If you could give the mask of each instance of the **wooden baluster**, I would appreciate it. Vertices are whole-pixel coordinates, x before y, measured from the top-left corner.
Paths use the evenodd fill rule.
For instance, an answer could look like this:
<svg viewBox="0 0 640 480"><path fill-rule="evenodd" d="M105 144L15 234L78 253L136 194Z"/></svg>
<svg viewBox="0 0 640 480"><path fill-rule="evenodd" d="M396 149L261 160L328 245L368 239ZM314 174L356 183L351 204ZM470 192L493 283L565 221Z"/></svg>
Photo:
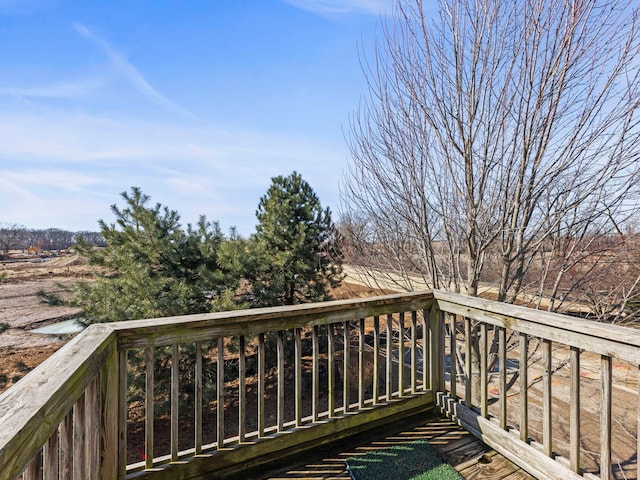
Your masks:
<svg viewBox="0 0 640 480"><path fill-rule="evenodd" d="M258 437L264 437L265 433L265 402L264 404L265 396L265 333L259 333L258 354L258 407L257 409Z"/></svg>
<svg viewBox="0 0 640 480"><path fill-rule="evenodd" d="M405 363L404 359L405 355L404 336L405 324L404 325L405 315L404 311L399 313L398 332L398 391L400 397L404 396L405 392Z"/></svg>
<svg viewBox="0 0 640 480"><path fill-rule="evenodd" d="M488 416L488 360L488 351L487 347L488 343L488 331L487 324L481 322L480 329L480 386L481 416L487 418Z"/></svg>
<svg viewBox="0 0 640 480"><path fill-rule="evenodd" d="M217 342L216 388L217 406L216 410L217 430L217 448L221 450L224 446L225 436L225 411L225 393L224 360L224 337L218 337Z"/></svg>
<svg viewBox="0 0 640 480"><path fill-rule="evenodd" d="M315 325L312 331L312 417L314 422L319 420L319 326Z"/></svg>
<svg viewBox="0 0 640 480"><path fill-rule="evenodd" d="M40 450L36 455L30 462L24 472L22 479L25 480L38 480L41 478L42 462L42 453Z"/></svg>
<svg viewBox="0 0 640 480"><path fill-rule="evenodd" d="M198 454L202 453L203 435L203 369L202 346L202 342L196 342L195 347L195 382L194 389L195 399L194 406L195 410L194 415L194 435L195 453Z"/></svg>
<svg viewBox="0 0 640 480"><path fill-rule="evenodd" d="M471 319L465 316L464 320L465 342L465 368L466 372L465 387L465 405L470 409L473 405L472 388L473 382L472 344L473 338Z"/></svg>
<svg viewBox="0 0 640 480"><path fill-rule="evenodd" d="M499 395L500 427L505 431L507 427L507 389L506 385L507 381L507 365L506 342L506 332L505 328L498 327L498 344L499 366Z"/></svg>
<svg viewBox="0 0 640 480"><path fill-rule="evenodd" d="M417 392L417 354L418 350L417 337L417 312L412 310L411 315L411 393L414 394Z"/></svg>
<svg viewBox="0 0 640 480"><path fill-rule="evenodd" d="M600 459L600 476L601 480L608 480L612 479L611 438L612 406L612 358L609 356L601 355L601 414L600 437L601 452Z"/></svg>
<svg viewBox="0 0 640 480"><path fill-rule="evenodd" d="M238 422L239 442L244 442L246 437L246 359L246 351L245 338L242 334L239 338L238 378Z"/></svg>
<svg viewBox="0 0 640 480"><path fill-rule="evenodd" d="M328 373L327 371L328 379L328 417L335 417L335 349L334 326L333 324L327 326L328 352Z"/></svg>
<svg viewBox="0 0 640 480"><path fill-rule="evenodd" d="M429 330L427 325L428 311L423 309L422 314L422 368L423 372L422 389L424 391L428 390L430 386L430 376L429 378L430 368L429 361L431 353L430 352Z"/></svg>
<svg viewBox="0 0 640 480"><path fill-rule="evenodd" d="M100 374L97 374L88 384L86 388L85 395L86 430L85 439L85 472L89 478L98 478L100 474L101 452L101 384Z"/></svg>
<svg viewBox="0 0 640 480"><path fill-rule="evenodd" d="M350 341L349 322L345 321L343 324L343 409L344 413L348 413L350 406Z"/></svg>
<svg viewBox="0 0 640 480"><path fill-rule="evenodd" d="M528 357L528 336L523 333L519 333L519 369L520 391L519 395L520 403L520 439L524 442L528 442Z"/></svg>
<svg viewBox="0 0 640 480"><path fill-rule="evenodd" d="M388 402L392 399L393 391L392 393L393 379L392 370L393 355L392 346L393 348L392 337L392 324L393 318L391 314L387 314L386 323L386 401Z"/></svg>
<svg viewBox="0 0 640 480"><path fill-rule="evenodd" d="M430 371L431 388L434 392L443 391L444 387L444 338L443 313L438 309L437 304L433 303L431 307L429 315L429 328L430 350Z"/></svg>
<svg viewBox="0 0 640 480"><path fill-rule="evenodd" d="M551 457L553 449L552 440L552 394L551 390L552 372L552 354L551 341L546 339L543 342L543 369L544 367L543 378L543 448L545 455Z"/></svg>
<svg viewBox="0 0 640 480"><path fill-rule="evenodd" d="M359 340L358 347L358 366L359 364L358 373L358 404L360 409L363 409L365 405L365 358L364 354L365 342L365 319L363 318L359 320L359 329L358 336Z"/></svg>
<svg viewBox="0 0 640 480"><path fill-rule="evenodd" d="M154 352L152 347L145 347L146 369L146 377L145 382L146 386L145 407L145 468L149 469L153 467L154 435Z"/></svg>
<svg viewBox="0 0 640 480"><path fill-rule="evenodd" d="M636 447L637 469L637 479L640 479L640 366L638 366L638 376L637 383L638 387L638 392L637 399L638 397L637 408L637 424L636 439L637 444Z"/></svg>
<svg viewBox="0 0 640 480"><path fill-rule="evenodd" d="M580 349L572 346L570 349L570 364L571 368L570 379L570 469L576 473L580 474L580 381Z"/></svg>
<svg viewBox="0 0 640 480"><path fill-rule="evenodd" d="M457 347L456 342L456 315L451 313L450 318L450 335L449 348L450 352L449 356L450 372L450 394L453 399L457 399L457 374L456 351Z"/></svg>
<svg viewBox="0 0 640 480"><path fill-rule="evenodd" d="M59 476L59 448L58 431L56 430L48 440L43 449L43 480L58 480Z"/></svg>
<svg viewBox="0 0 640 480"><path fill-rule="evenodd" d="M117 469L119 477L126 475L127 459L127 431L128 409L128 360L129 350L122 350L118 352L118 451ZM142 459L135 459L137 461Z"/></svg>
<svg viewBox="0 0 640 480"><path fill-rule="evenodd" d="M60 447L60 466L59 464L60 478L65 479L72 478L73 472L73 414L71 412L65 416L59 427Z"/></svg>
<svg viewBox="0 0 640 480"><path fill-rule="evenodd" d="M295 410L296 426L302 426L302 353L301 330L300 328L294 328L294 339L295 371L294 375L295 401Z"/></svg>
<svg viewBox="0 0 640 480"><path fill-rule="evenodd" d="M102 438L98 448L100 469L99 478L104 479L113 479L118 478L119 460L119 431L120 425L119 421L120 409L127 406L125 398L124 405L120 405L119 376L119 355L114 341L113 350L103 365L100 375L99 392L101 399L99 417L102 433L98 438ZM126 362L126 351L124 357Z"/></svg>
<svg viewBox="0 0 640 480"><path fill-rule="evenodd" d="M179 407L179 347L177 343L172 344L171 375L171 428L170 434L171 450L171 461L173 462L177 461L179 448L178 443Z"/></svg>
<svg viewBox="0 0 640 480"><path fill-rule="evenodd" d="M380 340L380 327L379 316L374 316L374 330L373 363L373 383L372 388L373 404L376 405L379 403L380 393L379 389L380 375L380 366L379 362L380 348L379 344Z"/></svg>
<svg viewBox="0 0 640 480"><path fill-rule="evenodd" d="M73 409L73 479L83 479L87 478L86 461L86 421L85 394L84 392L81 397L75 402Z"/></svg>
<svg viewBox="0 0 640 480"><path fill-rule="evenodd" d="M285 399L285 366L284 343L284 331L278 331L277 336L277 431L281 433L284 429L284 423L285 407L284 403Z"/></svg>

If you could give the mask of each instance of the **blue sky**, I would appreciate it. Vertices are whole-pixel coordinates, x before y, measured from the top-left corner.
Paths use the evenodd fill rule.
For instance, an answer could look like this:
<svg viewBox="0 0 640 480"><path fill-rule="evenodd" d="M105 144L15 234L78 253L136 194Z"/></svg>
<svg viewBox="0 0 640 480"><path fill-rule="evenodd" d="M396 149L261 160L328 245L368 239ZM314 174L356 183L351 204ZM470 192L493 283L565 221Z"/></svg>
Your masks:
<svg viewBox="0 0 640 480"><path fill-rule="evenodd" d="M0 223L19 223L32 228L56 227L72 230L97 230L97 219L113 220L109 205L120 202L119 193L137 185L153 199L180 212L184 223L195 222L200 214L219 221L224 230L235 225L245 237L254 231L256 206L274 176L299 171L337 218L340 180L349 160L343 132L367 87L358 61L362 51L371 53L382 16L390 11L393 0L207 0L186 2L149 0L122 1L0 0Z"/></svg>

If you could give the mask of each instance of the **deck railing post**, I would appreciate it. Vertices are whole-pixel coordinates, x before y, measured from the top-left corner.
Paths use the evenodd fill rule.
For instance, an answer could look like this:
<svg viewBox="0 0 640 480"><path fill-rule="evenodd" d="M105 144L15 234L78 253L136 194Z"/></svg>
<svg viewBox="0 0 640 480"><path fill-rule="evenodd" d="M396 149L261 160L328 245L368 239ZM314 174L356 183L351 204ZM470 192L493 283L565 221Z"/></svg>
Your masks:
<svg viewBox="0 0 640 480"><path fill-rule="evenodd" d="M444 390L444 338L442 325L443 319L443 314L435 301L430 308L429 323L429 329L430 351L431 356L430 361L430 371L431 389L435 392Z"/></svg>
<svg viewBox="0 0 640 480"><path fill-rule="evenodd" d="M101 480L115 480L118 476L118 466L119 462L118 455L119 415L119 367L118 363L119 355L115 347L105 362L100 375L101 385L101 448L100 476Z"/></svg>

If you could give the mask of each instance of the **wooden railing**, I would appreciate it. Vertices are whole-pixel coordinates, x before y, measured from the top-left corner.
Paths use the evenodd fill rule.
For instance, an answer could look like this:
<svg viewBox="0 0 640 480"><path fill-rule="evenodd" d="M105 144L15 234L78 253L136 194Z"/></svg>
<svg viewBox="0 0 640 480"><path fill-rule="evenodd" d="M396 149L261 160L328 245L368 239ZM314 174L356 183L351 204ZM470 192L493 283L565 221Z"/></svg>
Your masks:
<svg viewBox="0 0 640 480"><path fill-rule="evenodd" d="M95 325L88 328L0 397L0 479L103 478L215 478L255 467L283 456L304 451L411 414L439 409L484 441L538 478L612 478L612 472L623 471L626 479L636 476L638 406L637 373L640 362L640 339L636 331L459 295L436 291L344 301Z"/></svg>

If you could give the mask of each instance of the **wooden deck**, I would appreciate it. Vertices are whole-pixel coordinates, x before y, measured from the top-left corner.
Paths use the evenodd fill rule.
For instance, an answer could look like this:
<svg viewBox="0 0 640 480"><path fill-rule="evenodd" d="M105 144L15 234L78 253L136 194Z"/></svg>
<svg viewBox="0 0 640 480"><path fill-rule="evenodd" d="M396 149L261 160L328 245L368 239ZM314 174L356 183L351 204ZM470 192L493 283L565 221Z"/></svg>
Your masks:
<svg viewBox="0 0 640 480"><path fill-rule="evenodd" d="M535 480L534 478L449 420L444 418L433 418L427 421L391 434L380 431L353 439L346 443L337 444L312 456L295 461L295 466L290 465L266 474L247 472L240 475L235 479L278 480L304 479L309 480L342 480L351 478L345 469L345 460L350 457L362 455L372 450L409 443L419 440L428 441L444 459L460 473L466 480Z"/></svg>

